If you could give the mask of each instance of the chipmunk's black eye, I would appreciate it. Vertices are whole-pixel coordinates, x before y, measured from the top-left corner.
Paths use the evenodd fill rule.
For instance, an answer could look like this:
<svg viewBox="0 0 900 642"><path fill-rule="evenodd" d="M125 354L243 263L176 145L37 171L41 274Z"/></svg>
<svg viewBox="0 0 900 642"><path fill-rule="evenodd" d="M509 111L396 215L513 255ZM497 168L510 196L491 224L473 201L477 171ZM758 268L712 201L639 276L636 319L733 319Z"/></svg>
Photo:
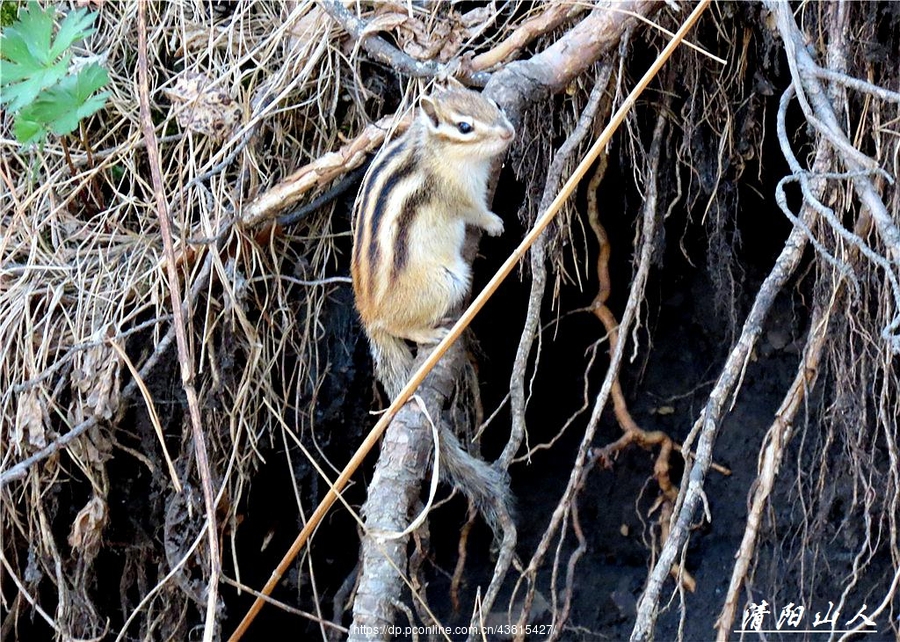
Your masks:
<svg viewBox="0 0 900 642"><path fill-rule="evenodd" d="M471 123L464 121L460 121L462 122L457 123L457 127L460 133L465 134L471 133L474 129Z"/></svg>

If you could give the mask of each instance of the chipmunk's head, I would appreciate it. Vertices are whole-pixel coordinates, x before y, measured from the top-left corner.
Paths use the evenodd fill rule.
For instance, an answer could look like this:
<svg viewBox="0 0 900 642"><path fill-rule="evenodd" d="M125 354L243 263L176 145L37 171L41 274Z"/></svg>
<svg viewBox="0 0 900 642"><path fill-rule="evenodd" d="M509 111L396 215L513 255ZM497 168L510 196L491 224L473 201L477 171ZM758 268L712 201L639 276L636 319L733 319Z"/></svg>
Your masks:
<svg viewBox="0 0 900 642"><path fill-rule="evenodd" d="M507 117L495 102L474 91L465 88L456 81L432 94L422 98L420 118L432 138L442 144L438 148L440 154L446 155L448 161L457 158L470 161L487 160L504 152L513 140L515 132Z"/></svg>

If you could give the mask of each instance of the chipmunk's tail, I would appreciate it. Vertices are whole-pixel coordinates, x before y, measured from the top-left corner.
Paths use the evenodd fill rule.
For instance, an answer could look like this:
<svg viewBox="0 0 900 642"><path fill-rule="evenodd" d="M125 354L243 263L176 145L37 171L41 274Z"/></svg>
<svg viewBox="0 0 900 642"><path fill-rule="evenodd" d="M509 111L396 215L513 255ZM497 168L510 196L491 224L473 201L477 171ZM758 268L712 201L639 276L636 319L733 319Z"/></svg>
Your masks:
<svg viewBox="0 0 900 642"><path fill-rule="evenodd" d="M495 467L467 452L449 426L443 421L440 427L441 452L440 477L462 491L473 503L491 528L498 540L504 539L503 531L509 528L514 528L512 516L512 496L506 471Z"/></svg>
<svg viewBox="0 0 900 642"><path fill-rule="evenodd" d="M411 373L413 358L412 353L404 340L381 331L369 332L370 347L375 363L375 370L377 378L381 381L390 399L395 399L407 382Z"/></svg>

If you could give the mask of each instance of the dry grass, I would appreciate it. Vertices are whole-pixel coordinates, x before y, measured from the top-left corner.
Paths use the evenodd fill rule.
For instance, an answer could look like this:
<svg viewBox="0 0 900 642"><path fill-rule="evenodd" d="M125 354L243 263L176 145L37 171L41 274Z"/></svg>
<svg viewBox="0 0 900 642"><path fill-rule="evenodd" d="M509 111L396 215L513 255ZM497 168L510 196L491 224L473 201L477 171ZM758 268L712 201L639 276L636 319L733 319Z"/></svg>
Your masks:
<svg viewBox="0 0 900 642"><path fill-rule="evenodd" d="M151 475L150 491L168 506L164 539L175 582L147 573L158 564L154 550L136 542L125 546L120 616L134 620L117 634L146 639L181 635L195 616L187 616L191 600L201 600L188 567L201 539L196 528L173 529L179 518L203 509L195 492L173 493L192 483L188 425L183 419L171 335L172 317L161 241L138 111L135 2L103 3L95 32L77 53L104 54L112 95L105 109L82 125L80 140L50 140L42 150L22 150L12 138L7 118L2 133L0 247L0 421L4 472L78 427L86 433L65 449L30 466L19 481L3 480L3 563L23 594L8 626L45 592L43 577L54 587L56 608L43 609L58 637L93 638L108 629L104 607L93 602L93 564L110 521L111 459L126 457ZM397 112L405 112L424 85L410 80L386 91L361 64L361 50L340 37L334 22L311 0L279 3L238 2L221 18L208 12L206 4L187 0L148 4L150 96L191 333L190 340L217 489L229 512L219 517L233 538L237 507L245 495L262 446L280 443L283 424L275 417L297 417L299 431L316 430L310 406L330 365L320 354L321 312L327 297L346 284L333 278L343 261L332 207L326 206L283 233L267 234L233 225L243 206L288 174L338 147L385 111L382 94L402 96ZM223 116L239 116L207 133L222 113L198 114L207 120L185 127L194 106L176 100L185 80L202 75L204 91L235 101ZM490 31L457 27L445 54L466 46L486 51L512 31L510 3L499 3ZM417 11L412 28L400 36L411 51L443 24L433 13ZM69 507L45 500L61 483L72 486L63 496L84 504ZM69 531L68 547L59 537Z"/></svg>
<svg viewBox="0 0 900 642"><path fill-rule="evenodd" d="M2 218L0 222L0 339L5 357L0 372L0 418L4 471L91 418L97 423L65 451L31 467L25 480L3 489L4 557L9 572L23 581L23 592L37 598L38 578L45 574L56 588L58 606L51 618L58 635L91 638L106 629L106 616L91 602L92 564L109 517L110 458L129 457L153 476L153 490L167 496L190 480L190 468L172 428L180 393L171 381L172 352L159 352L156 370L144 373L145 395L122 396L128 358L136 370L146 363L171 328L171 314L160 239L137 108L135 57L136 3L105 3L95 35L83 45L89 53L105 52L113 94L104 112L84 123L81 142L52 140L40 151L21 151L5 129L2 144ZM200 284L187 298L193 354L219 489L236 507L255 463L257 443L280 432L272 413L306 416L286 391L314 387L325 366L316 360L316 317L334 284L296 285L289 279L316 280L334 274L336 259L329 211L321 212L295 227L291 244L282 236L260 246L251 232L230 225L241 205L290 171L338 145L341 132L356 131L367 116L351 108L338 121L337 104L347 66L328 19L311 3L238 3L230 19L212 21L199 2L167 2L148 5L151 98L161 150L164 186L171 210L185 291ZM187 132L176 123L181 109L167 94L187 74L204 74L211 87L233 98L241 113L237 126L217 137ZM185 595L164 587L137 618L141 625L128 634L150 639L163 620L168 634L185 629ZM58 519L82 508L45 504L42 498L58 484L76 482L86 504L72 522L69 548L53 538L60 533ZM145 575L151 552L131 548L127 556L121 607L127 617L137 605L124 591L140 585L142 598L157 580ZM170 469L159 441L135 448L140 428L131 405L147 403L157 417L175 466ZM248 145L245 134L253 128L260 138Z"/></svg>

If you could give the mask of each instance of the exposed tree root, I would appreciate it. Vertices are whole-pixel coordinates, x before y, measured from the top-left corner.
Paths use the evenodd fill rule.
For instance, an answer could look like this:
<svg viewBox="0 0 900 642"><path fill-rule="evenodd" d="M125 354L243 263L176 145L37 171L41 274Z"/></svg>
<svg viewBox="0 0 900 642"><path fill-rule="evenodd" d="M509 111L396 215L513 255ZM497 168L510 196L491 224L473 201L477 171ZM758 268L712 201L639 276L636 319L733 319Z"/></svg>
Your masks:
<svg viewBox="0 0 900 642"><path fill-rule="evenodd" d="M703 482L712 461L712 449L718 427L740 380L751 351L761 333L763 324L774 299L798 265L805 243L805 235L795 228L771 272L765 281L744 326L741 336L728 358L698 423L684 446L696 438L697 428L701 429L695 458L688 461L683 478L689 483L682 485L675 511L675 522L651 574L649 582L638 604L638 614L631 640L651 640L657 611L659 598L664 580L671 572L687 538L695 512L703 497Z"/></svg>
<svg viewBox="0 0 900 642"><path fill-rule="evenodd" d="M611 388L611 394L614 412L623 434L618 440L593 452L593 456L605 467L611 467L613 461L621 450L634 442L648 451L655 446L660 447L654 468L654 476L663 495L660 516L668 516L678 495L669 475L669 460L675 443L662 431L645 431L634 420L628 408L618 375L615 375ZM589 308L604 325L609 343L609 353L613 354L619 341L618 322L606 304L612 289L609 274L609 262L611 247L606 231L600 220L597 198L597 191L606 171L606 159L602 158L588 185L587 200L587 214L589 223L598 241L597 273L599 282L597 295ZM645 188L647 207L655 207L657 200L656 178L668 104L662 104L660 110L649 153L650 163L647 174L649 181ZM690 591L694 592L696 583L689 573L676 565L671 571ZM667 526L663 526L661 543L668 539Z"/></svg>
<svg viewBox="0 0 900 642"><path fill-rule="evenodd" d="M377 466L368 489L368 497L363 509L366 531L362 543L361 577L354 604L350 640L392 639L385 627L394 623L393 613L402 591L407 565L408 528L428 469L437 428L428 426L441 421L444 403L452 394L461 351L457 346L451 354L446 355L419 388L417 396L421 404L409 403L400 410L385 433ZM373 636L372 631L385 632Z"/></svg>
<svg viewBox="0 0 900 642"><path fill-rule="evenodd" d="M832 105L818 81L817 67L808 53L788 6L779 3L769 3L786 47L794 82L782 98L778 121L780 144L793 173L789 180L800 181L804 198L803 216L799 219L790 214L782 190L778 202L795 225L774 267L760 289L739 339L728 359L689 441L698 436L697 458L684 473L689 482L680 495L672 531L639 604L638 615L631 640L651 640L663 579L673 566L685 543L694 513L703 496L703 487L717 433L732 398L737 395L744 369L775 297L796 269L811 233L813 217L817 214L840 236L848 240L854 249L885 269L885 274L896 300L898 292L893 268L854 234L847 232L821 200L825 179L850 178L859 197L875 220L882 219L879 230L889 252L896 253L896 229L868 176L879 171L876 164L853 147L838 124ZM803 361L769 432L760 457L760 483L753 496L747 527L719 623L719 640L728 638L737 605L737 593L747 573L763 508L770 493L781 454L791 433L793 418L801 407L806 392L814 381L825 338L825 324L830 313L817 307ZM812 172L803 170L791 151L784 122L788 103L799 86L808 97L800 99L806 117L822 137ZM853 282L851 270L836 260L813 237L813 242L822 257ZM846 174L830 173L831 155L825 144L830 144L850 171ZM898 315L882 331L882 338L893 346ZM836 47L846 34L838 28L832 35Z"/></svg>

